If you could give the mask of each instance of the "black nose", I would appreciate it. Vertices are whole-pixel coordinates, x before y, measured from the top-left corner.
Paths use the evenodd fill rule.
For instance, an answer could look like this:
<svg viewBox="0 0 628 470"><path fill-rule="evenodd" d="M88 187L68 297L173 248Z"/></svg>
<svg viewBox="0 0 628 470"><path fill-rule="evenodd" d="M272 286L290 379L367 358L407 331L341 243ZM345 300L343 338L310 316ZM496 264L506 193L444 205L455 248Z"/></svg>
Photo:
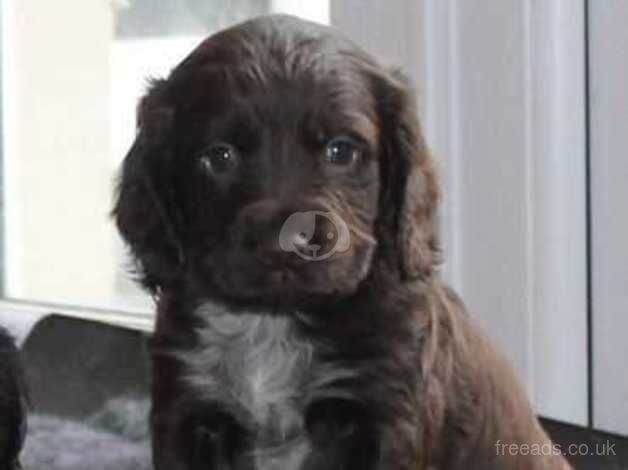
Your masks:
<svg viewBox="0 0 628 470"><path fill-rule="evenodd" d="M305 259L314 259L328 252L334 245L337 240L337 231L332 221L327 217L324 208L305 203L299 204L283 205L274 200L269 199L250 204L241 210L234 226L236 238L244 251L261 259L272 263L283 262L299 262Z"/></svg>

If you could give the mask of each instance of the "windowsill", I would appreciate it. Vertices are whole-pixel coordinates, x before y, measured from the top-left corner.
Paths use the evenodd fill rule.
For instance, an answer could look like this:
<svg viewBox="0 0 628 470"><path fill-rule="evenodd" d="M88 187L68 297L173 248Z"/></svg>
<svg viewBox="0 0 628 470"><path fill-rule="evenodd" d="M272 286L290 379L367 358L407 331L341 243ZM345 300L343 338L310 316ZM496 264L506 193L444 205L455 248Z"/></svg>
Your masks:
<svg viewBox="0 0 628 470"><path fill-rule="evenodd" d="M5 298L0 300L0 312L2 316L14 318L20 315L28 315L31 320L35 322L48 315L55 314L71 317L95 321L111 325L149 333L153 331L154 316L151 312L144 310L117 310L56 304L50 303L32 302Z"/></svg>

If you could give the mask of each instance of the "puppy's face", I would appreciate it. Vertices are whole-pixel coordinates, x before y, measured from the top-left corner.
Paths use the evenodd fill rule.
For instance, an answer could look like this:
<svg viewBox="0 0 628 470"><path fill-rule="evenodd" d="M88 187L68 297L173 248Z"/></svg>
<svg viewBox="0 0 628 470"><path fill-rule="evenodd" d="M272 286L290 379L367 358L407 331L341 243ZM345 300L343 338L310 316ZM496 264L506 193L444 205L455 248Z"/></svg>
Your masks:
<svg viewBox="0 0 628 470"><path fill-rule="evenodd" d="M183 244L196 280L225 296L248 300L257 304L292 302L304 297L346 294L353 291L366 274L375 245L374 223L377 216L379 139L376 111L366 83L358 74L327 77L310 70L289 78L268 76L263 84L256 82L238 91L223 82L223 73L241 74L237 71L219 70L197 80L187 97L192 105L178 116L177 126L179 167L176 177L182 214L187 228ZM208 91L219 90L221 95L209 106L195 106Z"/></svg>
<svg viewBox="0 0 628 470"><path fill-rule="evenodd" d="M325 299L338 299L351 295L369 273L374 259L394 256L403 266L400 270L414 276L430 269L431 235L417 225L430 222L434 196L429 165L419 171L426 175L419 192L406 199L406 180L419 176L414 167L424 158L413 114L412 98L403 84L376 65L366 54L331 30L292 19L271 17L250 21L209 38L173 71L167 80L156 82L139 107L140 132L125 162L115 214L121 231L131 246L143 272L145 285L152 289L182 281L208 297L243 305L297 307ZM416 220L424 212L425 221Z"/></svg>

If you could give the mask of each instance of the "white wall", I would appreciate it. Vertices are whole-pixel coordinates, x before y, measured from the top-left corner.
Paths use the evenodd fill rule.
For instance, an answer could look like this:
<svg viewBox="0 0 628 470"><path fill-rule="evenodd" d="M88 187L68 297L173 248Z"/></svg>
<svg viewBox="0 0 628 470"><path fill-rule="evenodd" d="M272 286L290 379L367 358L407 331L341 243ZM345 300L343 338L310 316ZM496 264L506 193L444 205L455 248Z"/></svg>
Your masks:
<svg viewBox="0 0 628 470"><path fill-rule="evenodd" d="M112 187L110 179L108 109L109 46L113 25L111 9L106 2L68 0L64 9L56 3L27 0L16 2L4 0L2 6L3 62L2 66L3 80L3 200L5 211L5 296L71 303L89 302L101 298L105 286L112 286L115 261L113 253L113 228L108 219ZM82 21L65 22L69 10Z"/></svg>
<svg viewBox="0 0 628 470"><path fill-rule="evenodd" d="M628 2L591 1L590 25L591 137L592 230L593 291L594 399L594 423L596 427L617 433L628 434L628 330L628 92L626 87L628 76Z"/></svg>

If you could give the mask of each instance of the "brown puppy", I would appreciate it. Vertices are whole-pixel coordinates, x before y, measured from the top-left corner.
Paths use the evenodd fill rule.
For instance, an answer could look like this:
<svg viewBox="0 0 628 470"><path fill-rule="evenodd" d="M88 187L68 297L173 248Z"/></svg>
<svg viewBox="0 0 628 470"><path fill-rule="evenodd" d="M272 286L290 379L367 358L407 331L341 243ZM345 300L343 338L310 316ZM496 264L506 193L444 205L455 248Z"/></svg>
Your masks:
<svg viewBox="0 0 628 470"><path fill-rule="evenodd" d="M123 165L114 216L135 258L143 285L157 297L158 317L154 341L153 444L157 470L198 469L376 469L505 470L568 469L562 456L508 455L499 444L550 445L509 367L471 322L459 300L440 281L436 268L439 259L434 220L438 202L438 183L419 128L413 96L404 78L379 66L370 56L332 29L281 15L254 19L209 37L163 80L156 80L139 106L139 134Z"/></svg>

